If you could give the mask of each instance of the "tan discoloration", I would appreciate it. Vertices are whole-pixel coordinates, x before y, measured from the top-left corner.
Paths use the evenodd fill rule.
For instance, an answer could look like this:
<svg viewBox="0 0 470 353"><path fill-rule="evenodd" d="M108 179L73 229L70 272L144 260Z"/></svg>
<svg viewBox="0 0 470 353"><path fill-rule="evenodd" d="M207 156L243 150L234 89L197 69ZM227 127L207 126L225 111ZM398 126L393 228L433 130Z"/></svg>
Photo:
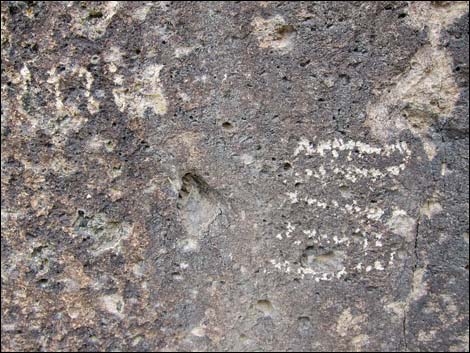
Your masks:
<svg viewBox="0 0 470 353"><path fill-rule="evenodd" d="M112 314L117 316L122 319L125 316L123 315L124 309L124 302L122 296L118 294L111 294L113 295L108 295L100 297L99 300L101 307L105 310Z"/></svg>
<svg viewBox="0 0 470 353"><path fill-rule="evenodd" d="M420 30L424 30L428 27L428 33L432 46L439 46L441 30L444 29L450 25L458 18L468 12L469 8L469 4L468 1L449 1L423 2L415 1L410 4L409 9L409 17L407 17L407 22L414 27Z"/></svg>
<svg viewBox="0 0 470 353"><path fill-rule="evenodd" d="M103 57L105 62L108 63L114 66L109 66L108 68L110 72L114 72L118 69L116 68L123 65L123 57L125 54L120 48L116 46L112 46L106 52Z"/></svg>
<svg viewBox="0 0 470 353"><path fill-rule="evenodd" d="M439 318L442 324L448 327L459 321L461 319L459 309L456 304L454 299L451 295L447 294L441 294L439 297L441 306L445 310L437 310L439 314Z"/></svg>
<svg viewBox="0 0 470 353"><path fill-rule="evenodd" d="M36 212L36 216L41 216L48 215L50 210L52 209L52 206L51 201L48 194L39 192L31 197L31 208Z"/></svg>
<svg viewBox="0 0 470 353"><path fill-rule="evenodd" d="M451 345L449 349L449 351L454 352L464 352L468 351L469 343L469 332L468 328L467 328L465 333L457 337L460 342L456 344Z"/></svg>
<svg viewBox="0 0 470 353"><path fill-rule="evenodd" d="M391 218L388 220L387 225L393 233L401 236L409 242L413 242L415 238L415 234L416 220L411 217L407 215L406 211L398 209L393 210Z"/></svg>
<svg viewBox="0 0 470 353"><path fill-rule="evenodd" d="M204 337L206 335L205 330L206 329L202 326L197 326L190 331L191 335L198 337Z"/></svg>
<svg viewBox="0 0 470 353"><path fill-rule="evenodd" d="M106 30L114 16L115 16L121 5L118 1L110 1L99 4L92 3L93 8L88 9L84 9L77 7L72 10L73 16L72 15L73 22L71 30L79 35L84 36L92 40L100 39L106 32Z"/></svg>
<svg viewBox="0 0 470 353"><path fill-rule="evenodd" d="M436 215L443 211L443 209L439 201L439 196L437 193L433 193L435 194L427 200L425 201L420 210L420 214L425 216L430 219Z"/></svg>
<svg viewBox="0 0 470 353"><path fill-rule="evenodd" d="M194 49L194 47L177 47L174 52L174 54L176 58L180 58L189 55Z"/></svg>
<svg viewBox="0 0 470 353"><path fill-rule="evenodd" d="M198 146L199 146L200 142L203 137L202 133L188 131L178 135L169 138L165 143L168 147L178 155L185 156L187 160L190 167L196 167L203 155L203 153Z"/></svg>
<svg viewBox="0 0 470 353"><path fill-rule="evenodd" d="M145 111L151 108L156 115L165 115L167 111L167 102L164 96L159 77L161 71L163 67L162 65L149 65L142 72L135 77L133 83L129 83L121 88L113 89L114 100L118 108L121 112L128 111L132 114L144 118Z"/></svg>
<svg viewBox="0 0 470 353"><path fill-rule="evenodd" d="M76 328L80 327L85 326L92 323L96 315L96 313L92 302L87 298L80 293L67 293L62 294L60 298L65 308L66 314L70 317L71 321L71 327Z"/></svg>
<svg viewBox="0 0 470 353"><path fill-rule="evenodd" d="M272 48L282 52L286 52L292 49L293 43L293 39L295 35L295 31L292 26L287 24L283 17L277 15L271 18L266 19L256 16L252 22L252 26L254 27L254 33L258 40L261 48Z"/></svg>
<svg viewBox="0 0 470 353"><path fill-rule="evenodd" d="M390 313L392 314L392 318L396 321L401 323L405 314L406 303L401 301L396 301L398 302L387 302L384 306L385 310Z"/></svg>
<svg viewBox="0 0 470 353"><path fill-rule="evenodd" d="M468 2L454 2L442 7L434 6L429 2L414 2L410 7L410 25L420 29L428 28L429 44L421 48L410 61L409 69L395 78L391 88L381 93L376 101L367 107L367 117L366 124L376 138L389 140L397 136L401 130L408 129L421 139L425 153L431 161L436 155L436 148L430 135L430 128L441 117L449 117L452 112L460 94L460 90L455 81L452 69L452 60L450 54L440 46L440 32L459 17L468 12Z"/></svg>
<svg viewBox="0 0 470 353"><path fill-rule="evenodd" d="M385 302L384 307L387 312L391 313L394 320L401 323L406 316L412 304L426 296L428 292L428 284L426 280L425 282L424 276L426 272L425 268L418 268L413 272L413 276L411 284L411 289L404 301L400 301L390 302L386 299L383 301Z"/></svg>
<svg viewBox="0 0 470 353"><path fill-rule="evenodd" d="M418 341L426 343L426 342L430 342L434 340L434 338L437 333L437 331L433 329L425 331L424 330L420 330L417 337Z"/></svg>
<svg viewBox="0 0 470 353"><path fill-rule="evenodd" d="M412 286L412 290L408 298L408 304L412 302L414 302L420 299L426 295L428 291L428 283L424 280L424 276L426 272L425 268L417 268L413 273Z"/></svg>
<svg viewBox="0 0 470 353"><path fill-rule="evenodd" d="M342 312L337 321L336 326L336 330L337 334L341 337L345 337L351 335L351 334L360 332L363 324L367 321L367 315L353 315L351 312L351 308L347 308Z"/></svg>
<svg viewBox="0 0 470 353"><path fill-rule="evenodd" d="M141 22L145 21L148 14L154 5L153 3L145 3L144 5L139 7L136 9L130 14L133 19L137 21Z"/></svg>
<svg viewBox="0 0 470 353"><path fill-rule="evenodd" d="M123 251L122 244L124 240L128 239L133 229L128 223L108 219L105 214L98 213L90 217L85 216L86 222L84 221L82 216L78 216L75 221L74 224L73 236L87 236L93 238L93 243L88 250L95 256L97 256L109 251L116 253L120 253Z"/></svg>
<svg viewBox="0 0 470 353"><path fill-rule="evenodd" d="M94 79L92 74L86 68L82 67L71 66L69 69L59 73L55 67L48 71L49 76L47 82L51 86L50 90L55 92L55 111L57 119L55 123L49 127L54 133L52 138L55 145L62 145L66 140L66 136L72 132L77 132L88 120L78 107L80 103L78 98L74 100L66 99L67 94L63 94L63 86L71 79L78 79L83 82L85 88L84 93L84 97L87 102L87 109L91 115L99 112L100 102L93 96L92 91Z"/></svg>
<svg viewBox="0 0 470 353"><path fill-rule="evenodd" d="M3 56L3 52L10 43L11 45L11 39L12 35L9 29L9 19L3 11L2 10L1 17L1 42L2 54Z"/></svg>
<svg viewBox="0 0 470 353"><path fill-rule="evenodd" d="M369 343L369 336L365 334L361 334L352 338L351 342L352 350L357 352L364 351L364 347L368 345Z"/></svg>
<svg viewBox="0 0 470 353"><path fill-rule="evenodd" d="M59 280L65 284L65 291L70 293L74 292L78 292L82 289L87 287L93 281L84 271L83 264L76 259L73 255L68 254L64 254L61 258L62 262L67 265L59 278Z"/></svg>

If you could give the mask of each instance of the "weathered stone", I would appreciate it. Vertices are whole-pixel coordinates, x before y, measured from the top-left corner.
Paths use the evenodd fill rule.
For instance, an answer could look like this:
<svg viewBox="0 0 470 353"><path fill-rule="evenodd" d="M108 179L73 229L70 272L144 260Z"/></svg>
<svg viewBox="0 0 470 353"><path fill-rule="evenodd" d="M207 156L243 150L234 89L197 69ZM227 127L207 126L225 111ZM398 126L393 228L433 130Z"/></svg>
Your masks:
<svg viewBox="0 0 470 353"><path fill-rule="evenodd" d="M469 330L468 91L468 2L3 2L1 6L2 81L1 158L2 351L228 351L337 351L341 350L426 351L468 351Z"/></svg>

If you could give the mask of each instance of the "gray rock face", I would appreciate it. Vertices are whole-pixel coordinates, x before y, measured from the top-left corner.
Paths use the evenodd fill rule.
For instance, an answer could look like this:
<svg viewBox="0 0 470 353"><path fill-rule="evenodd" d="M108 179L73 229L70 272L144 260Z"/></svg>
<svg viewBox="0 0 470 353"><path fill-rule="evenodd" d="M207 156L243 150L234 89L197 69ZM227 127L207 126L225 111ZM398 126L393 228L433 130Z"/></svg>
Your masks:
<svg viewBox="0 0 470 353"><path fill-rule="evenodd" d="M1 2L2 79L1 86L2 351L166 351L170 350L293 351L383 350L387 351L468 350L469 333L468 88L469 71L468 2Z"/></svg>

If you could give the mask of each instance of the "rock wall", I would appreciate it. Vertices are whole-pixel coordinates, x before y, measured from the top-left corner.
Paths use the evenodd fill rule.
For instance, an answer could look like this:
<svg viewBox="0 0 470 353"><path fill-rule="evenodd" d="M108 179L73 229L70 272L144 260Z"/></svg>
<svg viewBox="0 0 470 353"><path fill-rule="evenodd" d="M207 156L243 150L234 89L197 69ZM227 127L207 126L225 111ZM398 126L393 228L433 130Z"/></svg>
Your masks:
<svg viewBox="0 0 470 353"><path fill-rule="evenodd" d="M1 5L1 215L2 351L255 351L336 351L340 350L425 351L468 351L469 333L469 106L468 2L433 1L429 2L33 2L4 1Z"/></svg>

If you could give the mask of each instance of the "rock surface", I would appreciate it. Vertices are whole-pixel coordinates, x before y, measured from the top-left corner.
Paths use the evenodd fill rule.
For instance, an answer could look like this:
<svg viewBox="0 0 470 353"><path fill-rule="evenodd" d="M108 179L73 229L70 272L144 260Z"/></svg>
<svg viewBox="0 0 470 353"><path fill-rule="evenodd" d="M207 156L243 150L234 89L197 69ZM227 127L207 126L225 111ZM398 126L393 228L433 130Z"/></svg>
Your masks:
<svg viewBox="0 0 470 353"><path fill-rule="evenodd" d="M419 350L468 351L469 331L468 90L469 69L468 2L26 2L6 1L1 4L2 81L1 142L1 209L2 351L56 351L281 350L318 351L359 350L412 351Z"/></svg>

